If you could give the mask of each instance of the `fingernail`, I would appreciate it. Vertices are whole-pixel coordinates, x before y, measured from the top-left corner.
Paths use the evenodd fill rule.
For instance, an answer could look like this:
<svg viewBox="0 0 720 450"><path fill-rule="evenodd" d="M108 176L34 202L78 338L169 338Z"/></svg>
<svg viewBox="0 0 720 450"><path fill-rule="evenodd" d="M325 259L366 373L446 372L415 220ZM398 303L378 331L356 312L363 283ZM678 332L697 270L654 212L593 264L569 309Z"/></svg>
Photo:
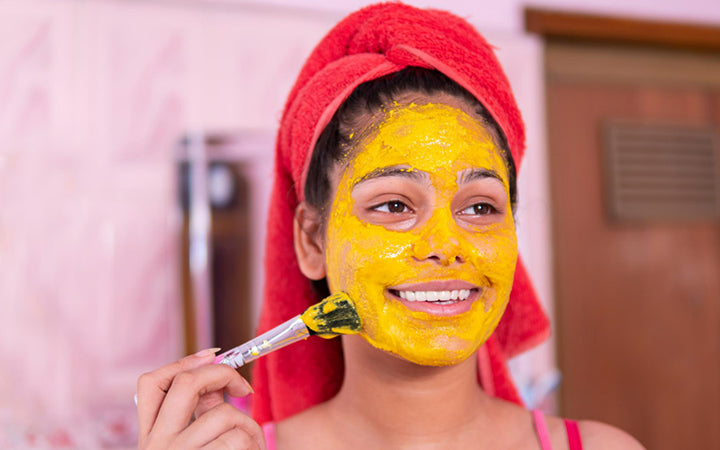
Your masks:
<svg viewBox="0 0 720 450"><path fill-rule="evenodd" d="M254 390L251 385L247 380L243 378L243 380L245 383L248 389L250 394L254 394Z"/></svg>
<svg viewBox="0 0 720 450"><path fill-rule="evenodd" d="M198 352L193 355L193 356L200 357L204 357L212 355L214 355L221 349L219 348L208 348L210 349L205 349Z"/></svg>

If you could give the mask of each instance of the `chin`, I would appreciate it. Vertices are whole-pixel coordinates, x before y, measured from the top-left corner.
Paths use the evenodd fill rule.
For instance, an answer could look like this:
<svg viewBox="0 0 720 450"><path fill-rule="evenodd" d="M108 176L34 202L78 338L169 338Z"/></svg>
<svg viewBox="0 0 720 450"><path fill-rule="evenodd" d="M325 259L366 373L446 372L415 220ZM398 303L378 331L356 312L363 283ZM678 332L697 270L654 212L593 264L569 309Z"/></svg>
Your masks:
<svg viewBox="0 0 720 450"><path fill-rule="evenodd" d="M417 365L437 367L443 367L455 365L463 362L474 355L475 351L469 351L463 352L453 351L453 352L442 349L438 349L438 351L426 352L420 355L416 354L397 355L402 358Z"/></svg>
<svg viewBox="0 0 720 450"><path fill-rule="evenodd" d="M375 342L369 341L371 345L387 352L396 357L417 365L437 367L444 367L458 364L473 356L481 344L479 345L469 345L465 342L463 346L457 346L459 339L452 343L456 345L440 346L429 348L425 342L419 343L413 346L399 346L393 347L380 345ZM454 340L446 337L449 342Z"/></svg>

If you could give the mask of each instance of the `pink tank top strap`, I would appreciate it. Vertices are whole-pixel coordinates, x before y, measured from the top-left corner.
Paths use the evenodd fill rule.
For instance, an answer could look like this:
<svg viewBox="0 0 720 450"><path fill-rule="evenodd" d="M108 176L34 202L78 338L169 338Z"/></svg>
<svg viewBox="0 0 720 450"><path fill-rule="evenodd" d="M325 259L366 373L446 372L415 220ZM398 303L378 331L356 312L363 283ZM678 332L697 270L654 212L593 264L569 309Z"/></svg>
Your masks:
<svg viewBox="0 0 720 450"><path fill-rule="evenodd" d="M582 444L577 421L564 419L564 423L566 428L567 437L568 437L569 450L582 450L583 447Z"/></svg>
<svg viewBox="0 0 720 450"><path fill-rule="evenodd" d="M276 450L275 431L275 426L274 422L266 422L262 427L262 431L265 439L266 445L267 450Z"/></svg>
<svg viewBox="0 0 720 450"><path fill-rule="evenodd" d="M551 450L552 448L550 436L547 427L543 411L537 410L533 410L532 413L536 432L540 446L541 450Z"/></svg>
<svg viewBox="0 0 720 450"><path fill-rule="evenodd" d="M543 411L538 410L533 410L532 413L534 421L536 433L540 444L541 450L551 450L552 448L550 436ZM569 450L582 450L583 448L577 422L572 420L563 419L566 430Z"/></svg>

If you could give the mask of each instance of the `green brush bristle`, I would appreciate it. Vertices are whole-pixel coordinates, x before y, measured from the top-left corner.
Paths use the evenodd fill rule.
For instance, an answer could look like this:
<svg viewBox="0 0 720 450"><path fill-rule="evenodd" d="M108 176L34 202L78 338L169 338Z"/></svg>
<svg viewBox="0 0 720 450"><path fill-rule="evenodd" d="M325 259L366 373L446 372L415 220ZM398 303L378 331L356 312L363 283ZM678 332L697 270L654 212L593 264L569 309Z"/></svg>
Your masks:
<svg viewBox="0 0 720 450"><path fill-rule="evenodd" d="M339 334L355 334L359 332L361 328L361 321L358 315L354 304L350 298L344 293L339 293L329 296L321 302L307 309L301 316L303 321L310 331L311 334L327 338L333 337Z"/></svg>

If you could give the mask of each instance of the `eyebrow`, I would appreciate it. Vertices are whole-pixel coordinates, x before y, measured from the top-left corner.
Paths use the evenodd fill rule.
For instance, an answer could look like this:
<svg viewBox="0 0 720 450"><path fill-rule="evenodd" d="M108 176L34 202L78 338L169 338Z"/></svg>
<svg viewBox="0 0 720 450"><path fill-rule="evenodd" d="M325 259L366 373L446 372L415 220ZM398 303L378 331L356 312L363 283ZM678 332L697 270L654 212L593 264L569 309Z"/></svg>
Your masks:
<svg viewBox="0 0 720 450"><path fill-rule="evenodd" d="M353 187L368 180L377 178L398 176L420 181L427 180L429 176L427 173L406 167L400 166L390 166L375 169L364 176L353 185Z"/></svg>
<svg viewBox="0 0 720 450"><path fill-rule="evenodd" d="M468 183L477 179L494 178L501 182L505 186L505 181L498 173L493 170L485 169L476 169L464 174L459 180L459 184Z"/></svg>

